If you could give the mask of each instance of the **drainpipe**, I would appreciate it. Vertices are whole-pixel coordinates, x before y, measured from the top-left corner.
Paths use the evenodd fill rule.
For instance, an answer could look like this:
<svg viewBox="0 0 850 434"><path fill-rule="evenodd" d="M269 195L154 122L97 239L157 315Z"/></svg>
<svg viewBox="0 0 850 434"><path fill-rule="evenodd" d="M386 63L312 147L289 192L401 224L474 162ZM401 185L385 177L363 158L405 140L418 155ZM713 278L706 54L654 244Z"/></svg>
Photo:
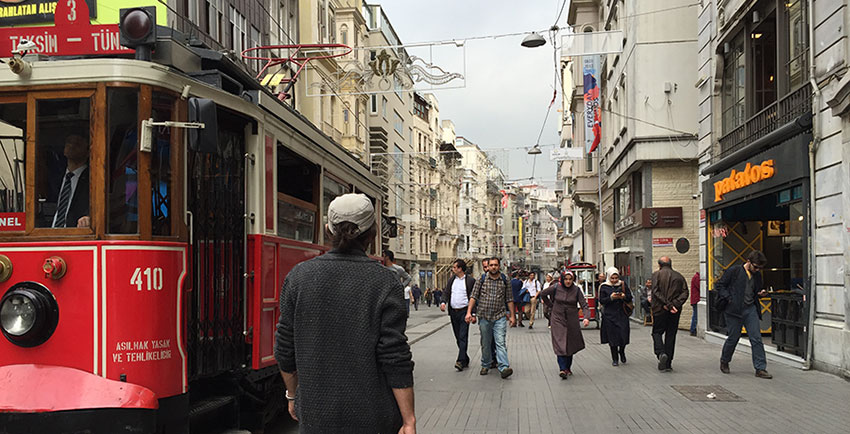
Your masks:
<svg viewBox="0 0 850 434"><path fill-rule="evenodd" d="M820 143L820 133L819 122L820 116L818 112L821 101L821 92L815 77L815 55L814 51L815 45L814 41L815 33L813 0L809 0L807 5L809 18L809 46L810 80L813 92L812 97L812 141L809 146L808 154L809 162L809 186L810 208L809 212L810 226L808 245L810 259L809 264L810 279L809 308L807 331L807 345L805 362L802 369L806 370L812 369L813 351L813 330L816 300L816 276L817 272L815 242L816 221L815 190L815 156Z"/></svg>

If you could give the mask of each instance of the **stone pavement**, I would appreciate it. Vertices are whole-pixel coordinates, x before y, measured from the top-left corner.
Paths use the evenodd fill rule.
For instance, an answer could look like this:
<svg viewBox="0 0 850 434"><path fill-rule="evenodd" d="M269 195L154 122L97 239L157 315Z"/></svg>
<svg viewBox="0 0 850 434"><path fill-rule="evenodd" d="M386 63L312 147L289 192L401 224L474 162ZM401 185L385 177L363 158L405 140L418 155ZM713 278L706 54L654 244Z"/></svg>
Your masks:
<svg viewBox="0 0 850 434"><path fill-rule="evenodd" d="M592 328L583 331L587 348L576 355L572 369L575 375L566 380L560 379L546 321L541 319L533 330L522 328L509 329L507 343L513 376L503 381L494 369L488 376L479 376L480 356L478 326L471 327L470 356L474 361L470 369L458 373L453 368L456 348L450 327L445 327L414 344L416 409L418 433L573 433L648 432L688 433L717 432L756 433L847 432L850 425L850 383L838 377L815 371L803 371L768 361L768 369L774 376L773 381L755 378L750 355L739 348L731 364L732 374L726 375L719 372L720 347L679 331L672 373L659 373L651 343L650 328L632 324L631 344L627 348L628 364L612 367L608 346L599 344L599 331ZM671 386L721 386L741 398L743 402L693 402L674 390Z"/></svg>
<svg viewBox="0 0 850 434"><path fill-rule="evenodd" d="M538 319L535 329L515 328L508 330L508 351L514 375L503 381L494 369L486 376L479 376L480 358L478 326L473 324L470 331L470 356L473 361L471 368L459 373L452 367L457 352L447 314L420 307L420 311L412 312L408 333L415 362L415 385L418 433L615 433L624 432L665 433L828 433L847 432L850 425L850 383L838 377L815 371L803 371L768 360L768 369L774 376L773 381L754 378L750 355L740 345L731 364L732 374L726 375L719 372L720 347L679 331L672 373L659 373L651 345L650 328L632 324L631 344L627 348L628 364L611 367L609 347L599 344L599 331L591 327L583 332L587 348L576 355L572 369L575 375L568 380L560 380L545 319ZM741 398L740 402L691 401L675 390L672 386L720 386ZM297 427L291 421L266 433L297 433ZM705 392L695 395L704 399Z"/></svg>

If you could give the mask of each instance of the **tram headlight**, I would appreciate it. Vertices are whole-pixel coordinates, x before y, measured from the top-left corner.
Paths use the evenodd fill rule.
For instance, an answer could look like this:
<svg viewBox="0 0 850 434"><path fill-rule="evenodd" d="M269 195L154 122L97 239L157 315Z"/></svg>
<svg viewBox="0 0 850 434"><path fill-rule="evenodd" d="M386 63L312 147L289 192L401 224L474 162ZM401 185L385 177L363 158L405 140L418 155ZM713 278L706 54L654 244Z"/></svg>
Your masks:
<svg viewBox="0 0 850 434"><path fill-rule="evenodd" d="M32 347L44 343L53 333L58 323L58 304L50 291L41 284L34 282L20 282L9 289L0 300L0 327L4 336L11 342L17 345L25 347Z"/></svg>
<svg viewBox="0 0 850 434"><path fill-rule="evenodd" d="M22 336L31 330L35 323L37 313L33 300L22 294L13 294L5 300L0 308L0 322L4 331L14 336Z"/></svg>

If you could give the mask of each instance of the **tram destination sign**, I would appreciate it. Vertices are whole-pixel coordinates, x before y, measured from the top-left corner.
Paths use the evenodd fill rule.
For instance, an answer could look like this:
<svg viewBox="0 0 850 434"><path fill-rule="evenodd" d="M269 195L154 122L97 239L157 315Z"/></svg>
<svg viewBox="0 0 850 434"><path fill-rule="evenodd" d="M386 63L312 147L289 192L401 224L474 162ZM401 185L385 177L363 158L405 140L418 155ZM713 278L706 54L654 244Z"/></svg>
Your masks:
<svg viewBox="0 0 850 434"><path fill-rule="evenodd" d="M60 3L71 3L75 6L81 3L87 3L87 9L86 14L90 18L97 18L96 11L97 11L96 4L97 0L66 0L62 1L50 0L0 0L0 26L42 23L48 23L54 21L54 14Z"/></svg>
<svg viewBox="0 0 850 434"><path fill-rule="evenodd" d="M13 52L21 43L22 38L32 42L35 46L28 52L52 56L96 55L107 54L133 54L134 50L121 46L119 28L117 24L91 25L89 19L89 6L83 0L69 0L56 3L54 26L0 28L0 57L11 57Z"/></svg>

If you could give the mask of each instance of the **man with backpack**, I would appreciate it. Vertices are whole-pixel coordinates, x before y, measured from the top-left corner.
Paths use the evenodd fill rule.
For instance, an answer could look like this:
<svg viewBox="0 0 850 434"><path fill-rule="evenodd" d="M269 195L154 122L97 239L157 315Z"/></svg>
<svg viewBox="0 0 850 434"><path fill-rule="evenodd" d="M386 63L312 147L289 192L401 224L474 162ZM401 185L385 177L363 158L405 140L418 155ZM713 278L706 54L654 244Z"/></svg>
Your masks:
<svg viewBox="0 0 850 434"><path fill-rule="evenodd" d="M473 320L473 312L477 305L477 318L481 336L482 358L480 375L487 375L492 361L492 355L489 350L492 341L495 340L498 369L503 379L507 378L514 373L509 363L505 339L506 335L507 323L515 324L514 313L515 309L510 286L500 271L500 259L495 257L490 259L488 266L488 272L485 279L476 281L469 303L465 320L470 324ZM503 307L507 304L511 319L506 319Z"/></svg>

